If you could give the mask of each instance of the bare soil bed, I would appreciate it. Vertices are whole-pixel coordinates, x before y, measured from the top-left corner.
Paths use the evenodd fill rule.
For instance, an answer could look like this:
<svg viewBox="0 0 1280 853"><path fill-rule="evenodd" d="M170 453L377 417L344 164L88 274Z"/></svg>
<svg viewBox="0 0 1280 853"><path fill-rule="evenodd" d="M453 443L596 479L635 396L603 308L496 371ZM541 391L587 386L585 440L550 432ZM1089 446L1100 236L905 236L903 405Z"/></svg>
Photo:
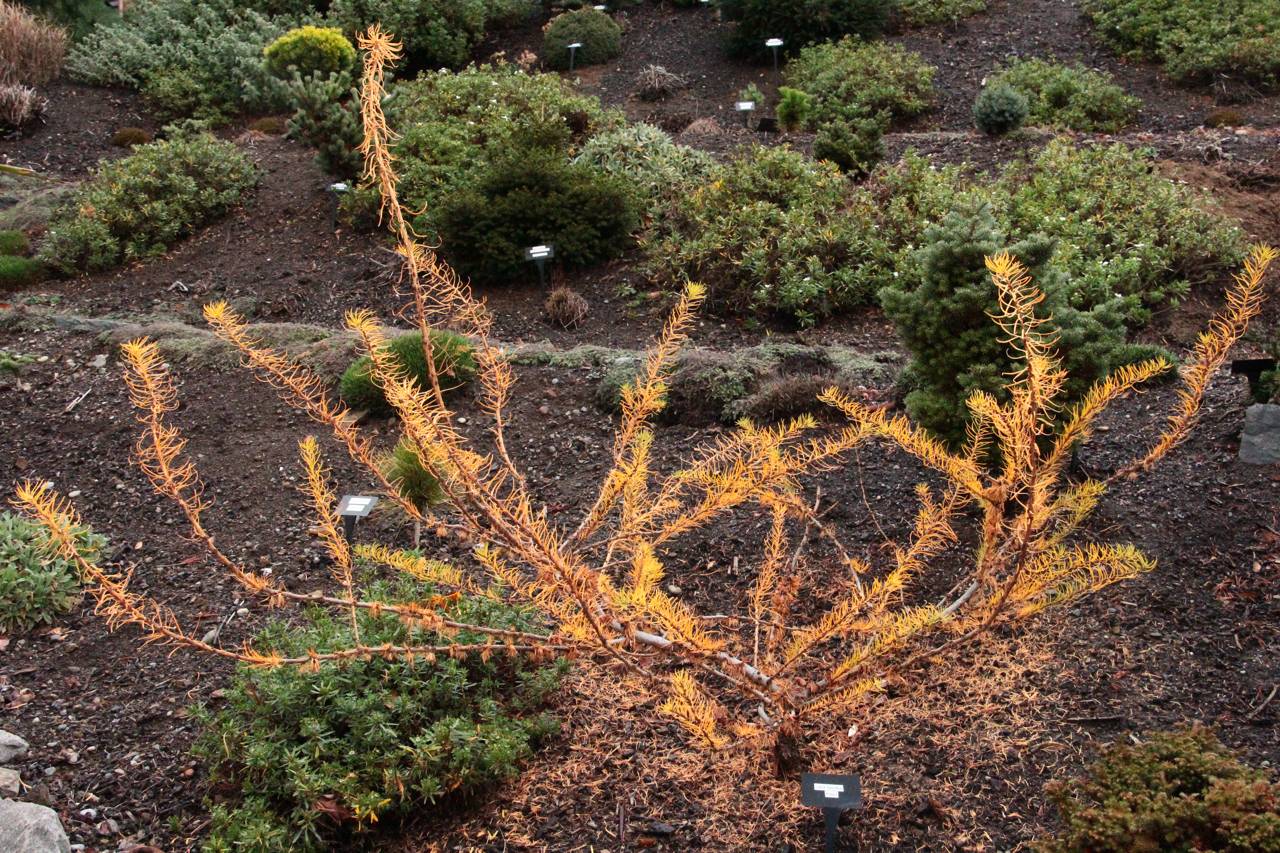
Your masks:
<svg viewBox="0 0 1280 853"><path fill-rule="evenodd" d="M1088 532L1101 540L1131 541L1160 562L1158 570L957 661L932 661L856 735L821 744L832 770L862 773L868 806L843 831L864 850L989 850L1017 848L1055 825L1043 783L1076 775L1101 743L1201 719L1254 762L1280 766L1280 701L1263 704L1280 680L1280 469L1245 466L1235 458L1248 390L1240 378L1219 376L1198 433L1152 474L1109 495ZM263 183L243 208L151 262L0 296L0 350L33 358L16 376L0 375L0 484L38 476L73 494L91 526L109 536L112 565L135 568L138 588L168 603L195 634L226 620L221 643L239 644L270 619L184 539L179 519L128 465L135 432L111 336L51 321L50 315L198 324L201 304L224 297L257 322L340 327L344 310L367 306L392 323L403 305L387 246L380 237L334 228L327 180L302 145L233 128L227 132L263 167ZM219 661L139 645L136 631L109 632L88 603L50 628L0 639L0 726L32 741L22 772L34 798L57 808L73 840L90 850L194 848L207 827L210 790L188 749L195 734L186 711L195 702L217 707L231 670ZM780 818L775 804L796 798L792 788L749 774L755 757L693 755L624 680L574 675L558 703L565 731L515 782L476 802L450 802L385 840L389 850L808 850L820 845L820 819L796 808ZM1280 240L1280 98L1258 99L1242 107L1253 127L1239 132L1200 129L1215 95L1174 87L1156 69L1122 62L1096 43L1071 0L995 0L987 12L959 24L893 36L939 67L937 108L888 140L891 158L911 146L937 160L990 168L1044 144L1042 133L993 142L970 131L969 108L983 77L1010 55L1072 58L1110 71L1145 104L1138 126L1122 138L1157 148L1168 174L1209 190L1258 239ZM174 361L184 404L177 417L211 490L210 524L229 553L304 592L330 583L297 481L296 440L317 429L225 357ZM680 138L719 153L753 141L807 145L805 137L762 137L739 128L729 108L735 92L749 82L775 88L773 71L726 61L717 46L723 27L706 11L645 4L626 12L625 54L616 62L578 74L581 89L678 134L698 119L714 118L720 128ZM554 519L574 524L606 469L613 419L595 405L599 367L522 366L509 427L513 450ZM565 280L592 304L588 321L570 331L546 323L537 281L485 292L502 341L637 348L650 341L671 301L647 282L634 255ZM135 95L63 83L52 86L49 124L22 138L0 140L0 159L77 181L101 158L121 155L109 138L122 125L156 126ZM830 523L874 558L885 558L885 537L904 533L919 469L904 457L867 448L815 481ZM747 515L700 535L666 568L683 595L708 613L736 607L752 580L753 551L769 519ZM884 352L899 349L891 326L874 310L801 331L704 316L693 336L694 345L726 351L774 338ZM1163 386L1119 406L1080 465L1096 472L1117 468L1173 400ZM1160 315L1148 336L1183 350L1222 300L1214 286ZM652 62L689 77L689 90L657 106L631 98L636 73ZM541 33L534 24L491 37L477 55L538 49ZM375 516L360 535L409 546L411 532L390 514ZM676 423L660 435L665 447L689 448L719 428ZM347 492L370 486L335 448L326 444L336 479ZM1248 348L1257 352L1279 323L1280 301L1273 298ZM467 431L485 428L477 404L464 394L455 405ZM464 559L464 543L431 541L436 556ZM392 441L395 425L375 422L369 427Z"/></svg>

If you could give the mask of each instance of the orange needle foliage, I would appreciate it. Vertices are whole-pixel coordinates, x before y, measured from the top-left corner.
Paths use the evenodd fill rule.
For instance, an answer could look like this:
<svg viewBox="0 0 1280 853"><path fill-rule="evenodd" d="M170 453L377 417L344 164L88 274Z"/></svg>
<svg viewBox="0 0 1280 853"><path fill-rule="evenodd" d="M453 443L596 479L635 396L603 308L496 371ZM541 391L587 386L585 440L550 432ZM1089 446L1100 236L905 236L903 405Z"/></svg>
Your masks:
<svg viewBox="0 0 1280 853"><path fill-rule="evenodd" d="M153 343L126 344L127 382L143 428L136 455L144 474L187 518L194 538L246 589L276 607L295 600L390 613L441 636L436 646L353 648L287 660L266 650L214 648L185 631L166 608L130 591L128 574L112 574L78 554L71 532L80 521L68 503L34 482L20 485L15 503L50 530L55 548L78 563L110 623L137 625L150 640L188 647L258 665L317 665L352 658L508 653L563 654L632 672L666 697L659 708L708 749L793 731L813 716L854 714L892 678L908 675L915 663L978 640L987 632L1155 568L1153 561L1127 544L1070 544L1070 537L1092 512L1109 483L1065 480L1065 463L1109 404L1172 366L1159 359L1118 370L1067 412L1060 407L1065 374L1038 307L1043 298L1017 260L1003 253L987 261L1000 301L997 322L1018 362L1005 404L982 392L971 398L972 428L967 448L957 453L908 422L828 389L820 398L847 418L846 426L821 431L811 416L766 428L747 422L691 454L672 474L657 477L653 458L663 450L650 424L664 404L667 378L704 295L700 285L687 286L636 381L625 390L608 472L576 526L555 522L529 489L505 442L506 411L515 378L506 355L492 340L489 311L430 247L418 241L399 203L391 132L382 111L386 69L399 58L399 45L375 26L359 42L365 54L362 98L367 182L381 191L383 220L396 239L430 370L422 386L389 356L383 331L371 313L354 311L345 318L372 360L372 372L401 419L403 437L448 495L449 524L475 542L475 567L493 583L476 582L459 569L373 544L351 552L337 527L323 461L314 438L301 442L301 457L321 536L331 555L338 594L300 595L241 567L221 551L204 526L203 487L170 415L177 405L173 382ZM848 555L803 492L805 477L834 467L851 449L875 439L895 444L945 480L940 491L921 486L913 534L882 567ZM771 519L755 581L736 619L705 618L665 591L663 558L675 541L745 508L763 511ZM240 350L249 369L332 433L384 492L418 521L424 518L379 472L370 441L327 392L327 382L258 343L224 302L204 311L216 334ZM1185 439L1196 418L1206 386L1261 305L1263 278L1277 253L1261 247L1252 254L1222 313L1201 337L1165 433L1122 474L1145 470ZM354 558L373 561L464 593L506 596L541 613L544 632L519 632L453 622L442 613L450 595L406 605L359 600L351 577ZM490 429L482 443L462 436L448 410L432 356L429 331L443 325L465 333L474 341ZM812 528L834 541L846 580L828 609L808 624L792 624L792 603L800 597L798 564ZM975 547L952 601L925 602L916 582L926 567L961 541L955 526L970 507L980 519ZM482 644L456 645L447 640L462 629L488 637ZM809 590L814 600L829 600L831 589Z"/></svg>

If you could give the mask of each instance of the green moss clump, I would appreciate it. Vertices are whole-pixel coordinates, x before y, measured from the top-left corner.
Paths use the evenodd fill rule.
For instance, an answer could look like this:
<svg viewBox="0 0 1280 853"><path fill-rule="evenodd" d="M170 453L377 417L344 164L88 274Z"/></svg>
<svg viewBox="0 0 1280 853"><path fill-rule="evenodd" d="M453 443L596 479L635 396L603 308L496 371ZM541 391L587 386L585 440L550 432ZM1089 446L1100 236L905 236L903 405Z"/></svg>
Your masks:
<svg viewBox="0 0 1280 853"><path fill-rule="evenodd" d="M443 389L452 390L462 387L474 378L477 368L473 346L464 336L445 331L434 331L432 335L432 357ZM378 416L387 416L395 413L371 373L371 361L368 356L362 356L350 365L340 379L340 395L344 403L351 408ZM429 372L420 332L412 332L392 338L386 345L388 352L423 389L429 387Z"/></svg>

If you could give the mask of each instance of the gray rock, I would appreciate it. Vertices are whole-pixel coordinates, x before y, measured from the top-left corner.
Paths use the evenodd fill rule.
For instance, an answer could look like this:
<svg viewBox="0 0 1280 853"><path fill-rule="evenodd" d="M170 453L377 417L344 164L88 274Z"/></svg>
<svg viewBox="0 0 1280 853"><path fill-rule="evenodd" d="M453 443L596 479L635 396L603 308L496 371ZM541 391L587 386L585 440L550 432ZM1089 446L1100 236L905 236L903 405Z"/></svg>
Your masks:
<svg viewBox="0 0 1280 853"><path fill-rule="evenodd" d="M14 769L6 767L0 767L0 796L17 796L21 791L22 785L20 773Z"/></svg>
<svg viewBox="0 0 1280 853"><path fill-rule="evenodd" d="M0 764L7 764L17 759L23 758L27 754L29 745L22 737L0 729Z"/></svg>
<svg viewBox="0 0 1280 853"><path fill-rule="evenodd" d="M70 853L70 843L56 812L46 806L0 799L0 849L9 853Z"/></svg>
<svg viewBox="0 0 1280 853"><path fill-rule="evenodd" d="M1280 405L1264 404L1255 404L1247 410L1245 423L1239 454L1241 461L1248 464L1261 465L1280 464Z"/></svg>

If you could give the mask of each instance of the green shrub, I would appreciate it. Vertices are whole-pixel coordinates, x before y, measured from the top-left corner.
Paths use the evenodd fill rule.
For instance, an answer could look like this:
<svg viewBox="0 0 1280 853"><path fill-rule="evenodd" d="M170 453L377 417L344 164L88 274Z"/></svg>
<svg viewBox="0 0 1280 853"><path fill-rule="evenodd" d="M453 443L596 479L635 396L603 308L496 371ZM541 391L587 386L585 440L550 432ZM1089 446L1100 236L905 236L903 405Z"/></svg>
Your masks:
<svg viewBox="0 0 1280 853"><path fill-rule="evenodd" d="M767 59L772 55L764 43L770 38L780 38L784 40L783 52L791 54L808 45L837 39L850 35L870 39L882 34L895 0L719 0L723 17L735 25L729 37L729 51L737 56Z"/></svg>
<svg viewBox="0 0 1280 853"><path fill-rule="evenodd" d="M1243 260L1247 245L1241 229L1208 211L1201 193L1163 177L1154 168L1154 152L1121 145L1079 147L1062 138L1049 144L1029 165L1011 165L1001 181L1008 196L1006 219L1011 234L1023 236L1043 231L1059 243L1056 262L1074 281L1074 305L1098 305L1117 294L1126 298L1126 312L1133 323L1146 323L1152 308L1174 303L1186 295L1192 285L1212 283Z"/></svg>
<svg viewBox="0 0 1280 853"><path fill-rule="evenodd" d="M1128 95L1107 74L1076 66L1061 65L1037 59L1016 61L992 78L991 85L1006 84L1022 94L1028 101L1028 120L1030 124L1088 132L1116 132L1133 121L1141 104L1140 99Z"/></svg>
<svg viewBox="0 0 1280 853"><path fill-rule="evenodd" d="M117 85L141 90L166 118L193 116L216 119L240 112L265 113L281 110L285 104L284 85L269 72L263 59L264 48L290 28L286 21L271 18L231 0L135 0L121 23L97 27L72 49L65 64L72 78L98 85Z"/></svg>
<svg viewBox="0 0 1280 853"><path fill-rule="evenodd" d="M329 15L345 32L353 37L375 23L380 25L404 44L406 57L411 65L422 68L457 67L467 62L473 49L483 37L492 5L485 0L333 0Z"/></svg>
<svg viewBox="0 0 1280 853"><path fill-rule="evenodd" d="M647 124L637 123L604 132L590 138L582 147L574 162L589 165L608 175L626 181L639 206L650 213L656 213L700 183L711 170L715 161L711 156L702 151L677 144L662 130Z"/></svg>
<svg viewBox="0 0 1280 853"><path fill-rule="evenodd" d="M477 368L473 347L465 337L451 332L436 330L431 334L432 356L442 389L448 391L462 387L474 378ZM395 414L382 390L371 375L371 362L367 355L354 360L340 378L339 392L341 399L351 409L381 416ZM423 349L421 332L411 332L391 339L386 345L390 354L423 389L430 388L428 367Z"/></svg>
<svg viewBox="0 0 1280 853"><path fill-rule="evenodd" d="M1051 265L1053 242L1037 236L1010 247L986 204L948 214L940 224L927 228L912 275L901 277L880 291L880 302L913 357L900 382L907 391L905 405L910 417L937 435L953 441L963 440L969 413L965 402L975 391L988 391L1003 401L1008 377L1015 367L1005 335L989 321L999 310L997 291L983 260L1006 249L1025 264L1045 299L1036 313L1050 322L1068 379L1065 400L1074 402L1115 368L1152 356L1154 350L1126 345L1123 303L1118 297L1083 310L1072 305L1072 290L1066 277Z"/></svg>
<svg viewBox="0 0 1280 853"><path fill-rule="evenodd" d="M586 164L571 164L557 150L517 149L493 164L474 184L444 201L436 224L445 255L461 273L487 283L506 283L532 273L524 254L529 246L544 244L554 245L556 263L568 267L588 266L609 259L625 249L638 222L636 201L629 185Z"/></svg>
<svg viewBox="0 0 1280 853"><path fill-rule="evenodd" d="M395 485L400 495L420 510L425 511L445 502L446 496L438 478L423 465L421 457L410 441L402 437L382 462L382 472L389 482Z"/></svg>
<svg viewBox="0 0 1280 853"><path fill-rule="evenodd" d="M0 511L0 632L11 633L26 630L38 624L51 624L55 617L70 610L81 598L79 571L74 563L56 555L44 527L12 513ZM87 559L95 559L105 546L105 539L82 527L76 533L78 547Z"/></svg>
<svg viewBox="0 0 1280 853"><path fill-rule="evenodd" d="M543 41L542 58L547 67L559 70L567 70L570 60L568 45L572 43L581 43L574 58L575 67L579 67L603 63L620 55L622 32L617 23L607 14L591 7L559 14L545 28Z"/></svg>
<svg viewBox="0 0 1280 853"><path fill-rule="evenodd" d="M237 787L240 800L233 806L215 805L207 852L356 850L372 842L372 831L446 798L474 796L487 787L517 776L521 765L557 727L556 719L543 710L565 669L564 663L543 665L498 651L491 657L473 653L460 657L376 658L320 665L316 671L289 666L268 669L240 667L226 693L226 707L216 713L198 708L195 718L206 726L193 751L209 765L214 778ZM256 645L290 656L349 648L354 641L347 616L308 610L300 627L273 623L256 639ZM420 628L409 629L396 615L371 616L366 610L358 618L360 641L366 645L480 643L485 637L466 633L443 637ZM503 628L528 630L534 627L527 614L491 599L463 597L442 606L441 616ZM379 582L368 589L369 598L392 602L423 601L437 595L430 585L403 582L394 588Z"/></svg>
<svg viewBox="0 0 1280 853"><path fill-rule="evenodd" d="M295 75L287 83L290 104L295 111L287 124L289 135L304 142L317 151L316 161L324 172L337 177L352 179L358 175L363 165L363 159L357 149L363 139L363 129L359 112L359 100L351 78L346 72L317 73L305 77Z"/></svg>
<svg viewBox="0 0 1280 853"><path fill-rule="evenodd" d="M0 256L17 256L26 255L30 250L30 243L25 233L18 230L0 230Z"/></svg>
<svg viewBox="0 0 1280 853"><path fill-rule="evenodd" d="M873 222L874 208L869 198L850 194L848 184L834 164L816 162L785 148L756 148L713 171L709 182L672 205L656 233L646 238L650 274L658 281L673 286L689 280L705 283L712 305L727 311L777 313L806 325L841 310L870 302L886 250Z"/></svg>
<svg viewBox="0 0 1280 853"><path fill-rule="evenodd" d="M44 271L44 265L37 259L19 256L5 255L0 255L0 290L16 289L35 283L43 277Z"/></svg>
<svg viewBox="0 0 1280 853"><path fill-rule="evenodd" d="M1222 4L1200 0L1083 0L1083 9L1093 22L1101 38L1130 57L1159 62L1179 82L1200 83L1216 80L1241 82L1273 88L1280 84L1280 5L1271 0L1231 0Z"/></svg>
<svg viewBox="0 0 1280 853"><path fill-rule="evenodd" d="M555 74L529 74L512 65L472 66L457 73L444 72L424 74L412 81L398 84L388 105L391 124L401 135L394 148L400 169L402 198L410 208L428 210L419 226L430 231L435 212L451 195L473 186L488 166L516 149L531 145L563 151L567 159L570 149L596 133L623 125L621 114L603 112L597 99L576 94L568 83Z"/></svg>
<svg viewBox="0 0 1280 853"><path fill-rule="evenodd" d="M981 90L974 104L973 113L975 125L984 133L995 136L1009 133L1022 127L1029 114L1029 103L1027 97L1006 83L990 83Z"/></svg>
<svg viewBox="0 0 1280 853"><path fill-rule="evenodd" d="M332 73L348 73L354 68L357 58L355 48L339 29L305 26L287 32L264 48L264 56L269 70L279 77L288 78L295 72L304 78L315 74L326 76Z"/></svg>
<svg viewBox="0 0 1280 853"><path fill-rule="evenodd" d="M1246 766L1207 729L1195 727L1187 730L1155 734L1139 745L1118 744L1105 749L1085 779L1050 786L1050 791L1061 812L1064 826L1055 838L1041 840L1034 847L1042 853L1129 853L1135 851L1214 851L1218 853L1271 853L1280 849L1280 784L1268 780L1268 773Z"/></svg>
<svg viewBox="0 0 1280 853"><path fill-rule="evenodd" d="M808 94L800 90L784 86L779 89L780 98L777 108L777 117L779 124L784 130L791 131L801 129L808 121L811 109L812 99Z"/></svg>
<svg viewBox="0 0 1280 853"><path fill-rule="evenodd" d="M787 64L786 77L788 84L806 92L813 99L808 122L814 126L859 122L871 118L879 118L885 125L921 114L927 110L933 94L934 69L918 55L895 45L862 42L856 39L847 38L837 42L804 48Z"/></svg>
<svg viewBox="0 0 1280 853"><path fill-rule="evenodd" d="M907 24L919 27L954 22L986 10L986 0L897 0L897 10Z"/></svg>
<svg viewBox="0 0 1280 853"><path fill-rule="evenodd" d="M92 178L79 187L66 206L54 215L38 258L58 272L97 271L161 253L175 242L226 213L257 181L257 169L234 144L200 133L136 147L128 157L104 163Z"/></svg>
<svg viewBox="0 0 1280 853"><path fill-rule="evenodd" d="M870 172L884 157L883 126L879 119L869 118L850 123L831 123L820 126L814 140L813 151L815 159L830 161L846 173L857 176Z"/></svg>

